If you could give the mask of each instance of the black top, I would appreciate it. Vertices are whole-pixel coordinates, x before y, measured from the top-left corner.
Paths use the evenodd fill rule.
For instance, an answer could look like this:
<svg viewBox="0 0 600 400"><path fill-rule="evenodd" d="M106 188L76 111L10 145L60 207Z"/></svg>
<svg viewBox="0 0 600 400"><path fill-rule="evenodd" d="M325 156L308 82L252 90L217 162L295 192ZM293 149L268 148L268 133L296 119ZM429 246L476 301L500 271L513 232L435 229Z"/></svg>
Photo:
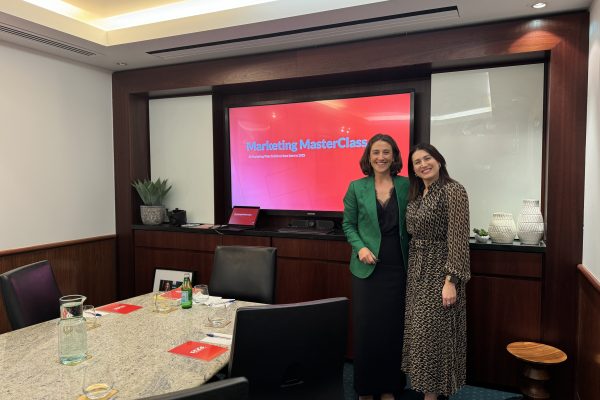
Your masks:
<svg viewBox="0 0 600 400"><path fill-rule="evenodd" d="M378 258L381 264L404 266L401 248L401 244L399 230L399 211L395 188L393 188L391 192L389 201L384 206L377 200L377 212L381 235L382 236Z"/></svg>

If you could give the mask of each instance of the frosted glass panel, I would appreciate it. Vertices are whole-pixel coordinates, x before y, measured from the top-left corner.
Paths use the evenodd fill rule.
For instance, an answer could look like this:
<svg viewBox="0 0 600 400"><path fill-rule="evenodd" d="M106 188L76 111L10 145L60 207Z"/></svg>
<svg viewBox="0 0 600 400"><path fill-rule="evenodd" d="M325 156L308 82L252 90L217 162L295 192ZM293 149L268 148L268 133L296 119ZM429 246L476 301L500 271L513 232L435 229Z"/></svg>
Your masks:
<svg viewBox="0 0 600 400"><path fill-rule="evenodd" d="M212 96L192 96L179 98L153 99L149 103L151 173L152 179L160 178L168 178L173 187L166 198L165 205L169 209L179 208L186 210L188 222L214 223L214 201L212 101Z"/></svg>
<svg viewBox="0 0 600 400"><path fill-rule="evenodd" d="M544 78L544 64L526 65L436 74L432 75L431 94L431 142L445 157L450 175L464 185L469 195L471 228L478 227L487 229L493 212L511 212L516 223L523 199L541 199Z"/></svg>

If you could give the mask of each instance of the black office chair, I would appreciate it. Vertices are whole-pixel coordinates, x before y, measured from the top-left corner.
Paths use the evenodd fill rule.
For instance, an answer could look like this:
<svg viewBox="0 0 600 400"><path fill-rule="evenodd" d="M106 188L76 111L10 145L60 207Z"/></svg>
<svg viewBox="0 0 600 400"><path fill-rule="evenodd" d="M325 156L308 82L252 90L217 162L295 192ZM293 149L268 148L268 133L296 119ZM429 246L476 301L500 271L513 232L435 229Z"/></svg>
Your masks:
<svg viewBox="0 0 600 400"><path fill-rule="evenodd" d="M301 303L252 307L244 307L237 310L228 374L230 377L245 376L250 382L250 399L268 400L272 399L325 400L343 399L343 368L345 356L347 334L348 298L333 298Z"/></svg>
<svg viewBox="0 0 600 400"><path fill-rule="evenodd" d="M48 261L45 260L17 268L0 275L0 287L8 317L13 330L25 327L59 317L59 300L61 293L56 282L52 269Z"/></svg>
<svg viewBox="0 0 600 400"><path fill-rule="evenodd" d="M241 377L234 378L208 383L192 388L170 393L145 398L141 400L244 400L248 398L248 382L246 378Z"/></svg>
<svg viewBox="0 0 600 400"><path fill-rule="evenodd" d="M276 261L276 248L270 247L238 246L217 246L215 250L213 267L209 284L209 290L211 295L221 296L240 300L257 302L270 304L274 303L275 297Z"/></svg>

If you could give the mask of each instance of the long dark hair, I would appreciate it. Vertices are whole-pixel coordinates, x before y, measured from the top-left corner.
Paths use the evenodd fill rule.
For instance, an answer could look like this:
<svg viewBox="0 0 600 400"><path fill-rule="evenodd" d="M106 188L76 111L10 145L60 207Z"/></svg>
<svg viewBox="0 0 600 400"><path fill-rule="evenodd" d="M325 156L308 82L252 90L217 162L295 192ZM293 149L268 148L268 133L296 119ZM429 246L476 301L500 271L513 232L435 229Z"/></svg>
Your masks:
<svg viewBox="0 0 600 400"><path fill-rule="evenodd" d="M402 161L399 148L394 139L390 135L380 133L373 136L368 142L359 163L362 171L365 175L370 176L375 175L370 161L370 152L373 144L378 141L383 141L391 145L393 156L393 160L390 167L390 176L396 176L402 169Z"/></svg>
<svg viewBox="0 0 600 400"><path fill-rule="evenodd" d="M434 158L440 165L438 183L442 186L448 183L456 181L450 177L446 167L446 160L442 155L433 145L425 143L419 143L412 147L409 153L408 164L410 188L409 189L409 201L417 199L423 192L425 186L423 180L415 175L414 166L412 160L413 154L417 151L421 150L426 152Z"/></svg>

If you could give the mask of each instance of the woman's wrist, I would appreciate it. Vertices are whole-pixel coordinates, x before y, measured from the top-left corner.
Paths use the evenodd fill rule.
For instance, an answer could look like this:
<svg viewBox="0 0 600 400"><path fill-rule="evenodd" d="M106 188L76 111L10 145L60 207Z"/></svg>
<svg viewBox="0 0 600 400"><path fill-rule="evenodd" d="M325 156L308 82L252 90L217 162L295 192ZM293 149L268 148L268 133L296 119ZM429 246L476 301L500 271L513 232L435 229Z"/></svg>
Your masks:
<svg viewBox="0 0 600 400"><path fill-rule="evenodd" d="M459 280L458 277L455 276L451 274L447 274L445 278L445 282L454 284L458 283Z"/></svg>

